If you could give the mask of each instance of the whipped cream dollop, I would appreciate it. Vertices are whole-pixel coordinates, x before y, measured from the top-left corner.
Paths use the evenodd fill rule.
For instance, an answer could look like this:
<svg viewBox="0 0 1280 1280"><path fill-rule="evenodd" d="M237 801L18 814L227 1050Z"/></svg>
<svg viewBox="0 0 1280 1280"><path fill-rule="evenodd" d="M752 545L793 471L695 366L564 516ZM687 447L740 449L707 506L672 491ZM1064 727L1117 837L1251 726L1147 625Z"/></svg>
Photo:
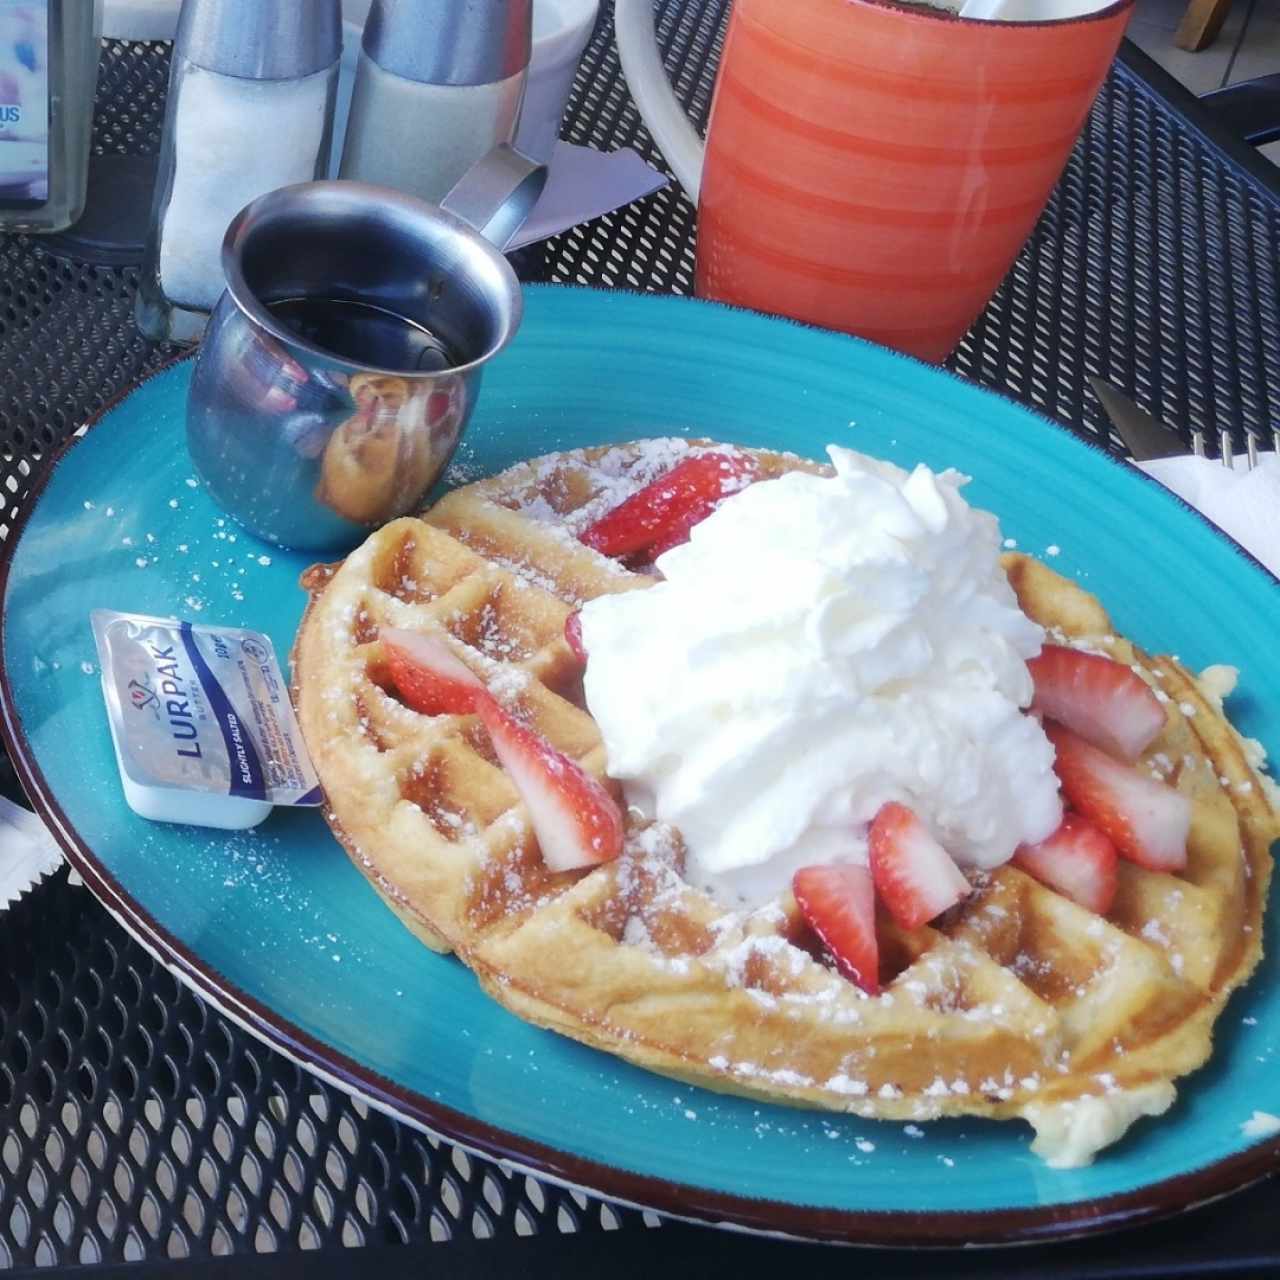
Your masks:
<svg viewBox="0 0 1280 1280"><path fill-rule="evenodd" d="M994 515L971 508L959 493L968 477L918 466L913 472L831 445L832 477L797 472L756 484L727 500L657 564L665 580L650 589L599 597L582 608L586 700L603 734L610 774L623 782L629 804L680 829L687 848L686 878L721 900L761 903L783 891L802 865L867 861L867 827L882 805L894 799L911 807L960 864L989 869L1008 860L1019 843L1046 838L1062 819L1052 747L1035 719L1024 712L1034 693L1026 661L1040 651L1044 632L1021 612L999 563L1000 533Z"/></svg>

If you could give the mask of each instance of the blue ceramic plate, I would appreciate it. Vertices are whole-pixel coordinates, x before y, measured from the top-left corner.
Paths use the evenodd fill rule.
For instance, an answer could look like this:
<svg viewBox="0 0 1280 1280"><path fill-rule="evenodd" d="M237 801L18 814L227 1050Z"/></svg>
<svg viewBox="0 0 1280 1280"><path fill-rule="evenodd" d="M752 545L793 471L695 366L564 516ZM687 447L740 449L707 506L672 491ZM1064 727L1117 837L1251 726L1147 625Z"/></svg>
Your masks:
<svg viewBox="0 0 1280 1280"><path fill-rule="evenodd" d="M910 1134L902 1126L763 1106L673 1083L518 1021L484 996L465 967L416 943L375 896L314 812L279 810L255 832L234 835L141 821L125 807L109 742L88 616L98 606L257 627L287 653L305 601L295 582L309 558L262 545L222 516L194 480L184 446L184 405L191 365L182 362L143 383L66 452L8 542L3 631L6 734L31 792L87 881L133 933L251 1031L388 1110L518 1166L668 1212L803 1235L868 1242L945 1243L1039 1238L1116 1225L1199 1203L1275 1169L1280 1142L1251 1143L1240 1128L1255 1108L1280 1114L1280 964L1273 956L1223 1013L1213 1063L1188 1081L1166 1119L1144 1123L1089 1169L1054 1173L1032 1156L1021 1123L944 1122ZM455 472L472 478L545 451L661 433L689 433L817 455L832 440L903 463L958 467L972 474L971 500L1000 514L1007 535L1100 595L1123 630L1145 646L1179 653L1187 664L1237 663L1246 676L1234 709L1240 728L1280 752L1280 696L1270 664L1280 595L1274 580L1160 487L1024 410L935 370L854 340L689 300L535 287L519 339L492 369Z"/></svg>

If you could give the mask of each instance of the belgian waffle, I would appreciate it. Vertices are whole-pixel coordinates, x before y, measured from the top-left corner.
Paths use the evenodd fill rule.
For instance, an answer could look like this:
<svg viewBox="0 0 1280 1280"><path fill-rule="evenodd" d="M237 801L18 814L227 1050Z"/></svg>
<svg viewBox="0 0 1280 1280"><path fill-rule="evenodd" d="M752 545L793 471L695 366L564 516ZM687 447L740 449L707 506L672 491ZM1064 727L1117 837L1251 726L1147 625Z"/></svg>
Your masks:
<svg viewBox="0 0 1280 1280"><path fill-rule="evenodd" d="M398 702L378 641L383 626L437 633L512 711L608 785L602 741L582 699L580 671L564 640L565 617L584 600L653 583L582 545L575 536L605 511L670 467L691 444L664 440L550 455L452 492L423 516L389 523L340 565L313 567L302 579L312 598L294 649L294 690L302 727L328 798L327 817L337 837L402 921L432 948L457 951L493 997L521 1016L665 1074L722 1091L870 1117L919 1121L951 1114L1026 1119L1038 1130L1036 1148L1055 1164L1083 1163L1139 1116L1163 1113L1174 1099L1173 1080L1205 1062L1217 1013L1260 960L1262 918L1280 809L1255 747L1238 736L1221 711L1226 669L1196 678L1170 657L1150 657L1119 636L1096 599L1029 557L1009 555L1004 566L1025 612L1059 638L1129 663L1159 691L1168 719L1142 762L1193 800L1187 870L1174 877L1122 862L1116 903L1103 919L1007 865L977 879L974 895L929 926L905 932L883 914L878 923L886 984L882 995L868 998L824 963L789 894L758 910L730 910L684 882L679 833L630 814L624 855L589 872L551 873L543 864L526 814L475 716L424 716ZM774 454L757 454L767 475L817 465Z"/></svg>

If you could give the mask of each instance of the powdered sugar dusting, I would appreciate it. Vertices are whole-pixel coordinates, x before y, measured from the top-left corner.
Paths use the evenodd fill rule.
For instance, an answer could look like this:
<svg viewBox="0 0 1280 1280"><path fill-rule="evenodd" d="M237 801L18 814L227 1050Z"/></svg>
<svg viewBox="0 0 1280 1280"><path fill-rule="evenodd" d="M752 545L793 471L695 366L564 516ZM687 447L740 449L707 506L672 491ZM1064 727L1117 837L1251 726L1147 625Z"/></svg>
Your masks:
<svg viewBox="0 0 1280 1280"><path fill-rule="evenodd" d="M581 453L568 455L567 464L584 477L592 496L575 510L556 516L557 523L568 529L575 537L597 519L620 504L633 494L673 468L681 460L695 450L687 440L673 437L660 437L608 450L591 462ZM554 472L564 467L562 459L548 459L539 464L537 474L540 484L545 486L553 481ZM546 506L534 501L529 508L521 508L534 519L546 519Z"/></svg>
<svg viewBox="0 0 1280 1280"><path fill-rule="evenodd" d="M1280 1117L1264 1111L1255 1110L1249 1119L1241 1123L1240 1128L1242 1136L1251 1139L1264 1139L1280 1134Z"/></svg>

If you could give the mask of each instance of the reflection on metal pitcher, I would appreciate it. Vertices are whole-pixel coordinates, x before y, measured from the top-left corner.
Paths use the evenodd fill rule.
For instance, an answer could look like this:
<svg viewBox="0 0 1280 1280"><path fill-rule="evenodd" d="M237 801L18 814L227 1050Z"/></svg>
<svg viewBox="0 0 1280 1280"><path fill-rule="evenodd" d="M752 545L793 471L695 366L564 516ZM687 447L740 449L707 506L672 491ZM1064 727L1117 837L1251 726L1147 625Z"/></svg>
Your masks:
<svg viewBox="0 0 1280 1280"><path fill-rule="evenodd" d="M466 389L462 379L437 382L432 389L418 387L404 378L373 374L351 376L348 389L356 411L332 433L324 450L316 499L344 518L360 524L378 524L413 510L434 476L436 459L453 455L467 411Z"/></svg>

